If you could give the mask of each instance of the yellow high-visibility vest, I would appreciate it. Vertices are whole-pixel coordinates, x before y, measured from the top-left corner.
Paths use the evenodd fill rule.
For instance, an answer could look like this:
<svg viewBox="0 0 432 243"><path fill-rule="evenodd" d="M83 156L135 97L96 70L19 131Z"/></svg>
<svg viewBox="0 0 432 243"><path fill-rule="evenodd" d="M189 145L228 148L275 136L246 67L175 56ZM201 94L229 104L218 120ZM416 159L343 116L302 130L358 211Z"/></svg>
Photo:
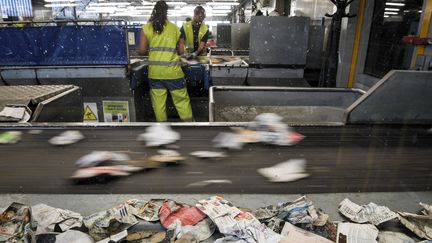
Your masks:
<svg viewBox="0 0 432 243"><path fill-rule="evenodd" d="M183 24L183 28L185 33L186 40L185 41L185 47L187 52L190 53L194 52L194 48L193 29L193 25L192 21L187 21ZM208 27L203 21L199 29L198 36L199 41L197 42L199 43L207 32L208 31Z"/></svg>
<svg viewBox="0 0 432 243"><path fill-rule="evenodd" d="M151 21L143 26L144 33L148 40L149 46L149 62L148 77L151 79L164 79L168 80L173 79L179 79L184 77L184 74L181 68L178 54L177 53L177 44L180 37L180 32L177 26L171 22L167 21L161 34L159 34L153 31L153 27Z"/></svg>

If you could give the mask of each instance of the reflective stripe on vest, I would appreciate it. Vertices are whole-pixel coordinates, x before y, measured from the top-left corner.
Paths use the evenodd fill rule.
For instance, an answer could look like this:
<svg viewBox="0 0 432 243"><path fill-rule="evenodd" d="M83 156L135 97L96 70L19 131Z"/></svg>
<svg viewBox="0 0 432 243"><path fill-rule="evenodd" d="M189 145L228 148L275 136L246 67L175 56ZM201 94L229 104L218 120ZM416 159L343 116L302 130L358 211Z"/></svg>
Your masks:
<svg viewBox="0 0 432 243"><path fill-rule="evenodd" d="M168 52L175 52L177 51L176 48L164 47L151 47L150 46L149 51L153 51Z"/></svg>
<svg viewBox="0 0 432 243"><path fill-rule="evenodd" d="M181 64L181 62L173 62L157 61L150 61L146 62L150 65L163 66L177 66Z"/></svg>
<svg viewBox="0 0 432 243"><path fill-rule="evenodd" d="M183 24L183 29L185 33L185 39L186 37L185 43L185 47L187 52L190 53L194 52L193 25L192 21L188 21ZM207 32L209 30L208 29L207 25L203 22L202 22L200 27L199 30L198 35L199 43Z"/></svg>

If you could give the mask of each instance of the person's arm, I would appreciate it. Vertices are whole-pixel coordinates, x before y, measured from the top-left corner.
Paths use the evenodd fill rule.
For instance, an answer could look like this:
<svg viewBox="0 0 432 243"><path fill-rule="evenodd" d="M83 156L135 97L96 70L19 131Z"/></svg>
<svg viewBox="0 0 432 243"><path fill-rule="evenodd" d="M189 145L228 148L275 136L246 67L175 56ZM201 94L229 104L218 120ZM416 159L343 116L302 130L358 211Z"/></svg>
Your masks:
<svg viewBox="0 0 432 243"><path fill-rule="evenodd" d="M198 48L195 53L197 53L194 55L199 55L204 49L206 46L207 40L208 42L209 35L209 31L206 32L206 33L200 41Z"/></svg>
<svg viewBox="0 0 432 243"><path fill-rule="evenodd" d="M146 55L148 52L148 41L146 36L145 35L143 30L142 29L140 36L140 41L138 50L138 54L141 55Z"/></svg>
<svg viewBox="0 0 432 243"><path fill-rule="evenodd" d="M182 55L184 54L185 44L185 40L182 38L180 38L177 45L177 49L178 55Z"/></svg>

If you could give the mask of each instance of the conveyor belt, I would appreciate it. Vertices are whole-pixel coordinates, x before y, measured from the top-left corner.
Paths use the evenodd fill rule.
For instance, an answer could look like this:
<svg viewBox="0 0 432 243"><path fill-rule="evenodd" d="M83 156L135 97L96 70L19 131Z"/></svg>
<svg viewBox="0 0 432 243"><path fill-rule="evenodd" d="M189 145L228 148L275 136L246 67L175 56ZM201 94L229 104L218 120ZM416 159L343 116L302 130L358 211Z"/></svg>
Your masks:
<svg viewBox="0 0 432 243"><path fill-rule="evenodd" d="M167 167L137 174L102 184L76 185L67 179L75 170L74 163L78 158L94 150L129 151L131 157L136 158L157 153L156 149L147 148L135 140L136 136L146 129L142 127L94 128L79 128L88 139L67 147L60 148L49 145L47 140L62 131L58 129L44 129L43 133L38 135L28 134L24 128L17 128L24 131L23 140L15 145L0 145L0 193L94 193L98 194L157 193L263 193L277 194L347 192L398 191L409 191L430 190L432 183L432 134L427 133L428 127L347 126L349 127L299 127L295 129L306 136L305 140L293 147L279 147L256 144L248 145L241 151L230 152L230 157L223 160L201 160L188 156L184 164L177 167ZM289 183L270 183L255 171L259 168L267 167L292 158L305 158L308 164L307 171L311 174L309 178ZM182 134L182 139L177 143L180 147L179 151L184 155L188 155L191 151L211 149L211 140L217 133L230 130L226 127L174 127ZM211 185L206 187L186 187L190 183L210 179L223 179L232 180L232 184Z"/></svg>

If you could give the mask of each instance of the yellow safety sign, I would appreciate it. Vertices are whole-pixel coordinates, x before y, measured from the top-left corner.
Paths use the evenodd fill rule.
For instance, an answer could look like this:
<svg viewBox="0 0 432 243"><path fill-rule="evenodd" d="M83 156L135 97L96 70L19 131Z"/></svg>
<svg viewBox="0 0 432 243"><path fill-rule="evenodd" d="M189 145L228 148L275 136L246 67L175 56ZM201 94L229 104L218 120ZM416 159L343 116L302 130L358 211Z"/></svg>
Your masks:
<svg viewBox="0 0 432 243"><path fill-rule="evenodd" d="M83 117L84 122L91 122L98 121L97 108L97 107L95 103L85 103L84 106L84 119Z"/></svg>

